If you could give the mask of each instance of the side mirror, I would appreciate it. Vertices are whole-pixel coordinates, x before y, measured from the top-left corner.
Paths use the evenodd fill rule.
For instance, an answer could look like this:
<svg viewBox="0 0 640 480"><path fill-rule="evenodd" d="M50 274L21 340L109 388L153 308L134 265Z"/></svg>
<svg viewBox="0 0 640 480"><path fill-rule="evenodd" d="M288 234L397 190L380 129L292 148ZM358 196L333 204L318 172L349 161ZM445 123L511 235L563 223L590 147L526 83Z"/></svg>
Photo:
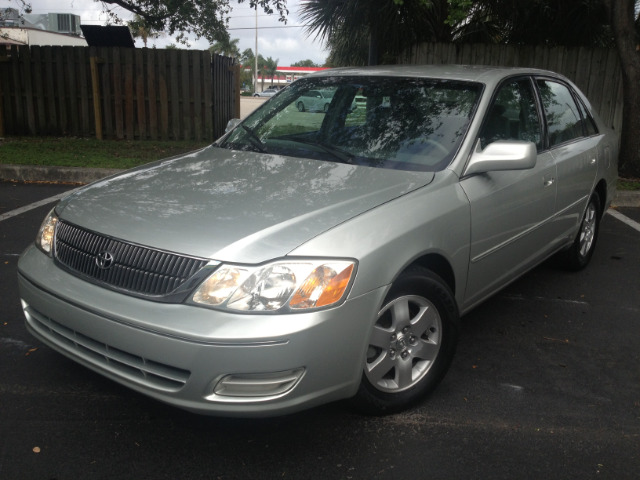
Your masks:
<svg viewBox="0 0 640 480"><path fill-rule="evenodd" d="M241 120L242 119L236 118L232 118L234 119L229 120L227 124L225 129L225 133L227 133L234 129L236 126L240 124Z"/></svg>
<svg viewBox="0 0 640 480"><path fill-rule="evenodd" d="M483 151L481 148L481 143L479 139L476 145L475 150L464 173L465 176L493 171L524 170L533 168L536 165L537 153L536 145L532 142L512 140L499 140L489 144Z"/></svg>

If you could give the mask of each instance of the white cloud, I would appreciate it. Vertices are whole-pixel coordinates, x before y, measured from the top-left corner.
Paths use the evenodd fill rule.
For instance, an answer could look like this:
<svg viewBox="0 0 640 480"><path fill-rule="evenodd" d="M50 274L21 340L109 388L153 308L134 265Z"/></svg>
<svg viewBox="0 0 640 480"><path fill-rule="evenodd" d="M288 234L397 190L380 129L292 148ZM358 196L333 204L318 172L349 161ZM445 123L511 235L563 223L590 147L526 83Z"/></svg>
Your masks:
<svg viewBox="0 0 640 480"><path fill-rule="evenodd" d="M300 0L288 0L287 5L289 12L287 24L278 21L278 15L267 16L259 9L258 14L258 53L266 58L271 57L279 60L278 65L287 66L294 62L309 59L318 64L323 64L329 54L322 49L320 42L307 37L298 13ZM102 11L102 3L91 0L32 0L33 13L72 13L81 17L81 22L85 24L102 25L108 18ZM230 0L234 10L230 14L229 31L231 38L238 38L240 51L250 48L255 51L256 23L255 10L249 8L247 0L239 5L236 1ZM150 42L149 46L155 45L158 49L176 42L173 38L165 36ZM208 49L209 43L203 39L190 39L191 49ZM17 2L8 0L0 0L0 8L18 8ZM125 20L133 17L130 13L118 7L118 14ZM137 41L136 46L142 46L142 41Z"/></svg>

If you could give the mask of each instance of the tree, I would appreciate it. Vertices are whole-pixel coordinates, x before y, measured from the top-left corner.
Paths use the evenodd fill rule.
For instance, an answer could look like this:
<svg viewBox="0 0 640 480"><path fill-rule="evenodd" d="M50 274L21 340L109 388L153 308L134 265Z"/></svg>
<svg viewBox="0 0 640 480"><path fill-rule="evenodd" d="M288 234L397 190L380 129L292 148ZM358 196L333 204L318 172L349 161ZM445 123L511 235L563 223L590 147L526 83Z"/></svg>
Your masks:
<svg viewBox="0 0 640 480"><path fill-rule="evenodd" d="M275 60L269 57L264 61L262 71L263 74L262 79L262 87L264 90L265 77L268 77L272 79L275 77L279 79L280 75L277 71L278 63L279 59L275 59Z"/></svg>
<svg viewBox="0 0 640 480"><path fill-rule="evenodd" d="M137 15L134 15L134 19L126 23L131 33L134 38L141 38L143 42L145 48L147 47L148 39L151 38L155 39L159 38L162 34L161 32L158 32L152 29L147 26L145 20Z"/></svg>
<svg viewBox="0 0 640 480"><path fill-rule="evenodd" d="M307 59L305 60L297 61L290 66L294 67L321 67L321 65L315 64L311 59Z"/></svg>
<svg viewBox="0 0 640 480"><path fill-rule="evenodd" d="M187 1L165 0L94 0L100 2L111 20L117 23L121 23L114 5L120 7L141 17L149 28L156 31L163 31L170 35L177 34L176 39L179 43L187 44L187 35L193 35L197 38L205 37L212 45L216 42L228 41L229 36L227 30L228 19L232 8L231 4L233 0L191 0ZM278 13L280 21L286 22L288 11L286 7L286 0L249 0L250 7L261 7L266 14ZM239 4L246 0L237 0Z"/></svg>
<svg viewBox="0 0 640 480"><path fill-rule="evenodd" d="M244 77L242 82L253 85L253 78L257 78L255 70L255 57L254 53L252 49L248 48L249 49L245 49L239 57L239 61L242 66L243 72L250 71L250 77L247 82ZM266 61L263 56L259 54L258 57L258 76L264 69L264 65L266 65ZM264 80L263 83L264 86Z"/></svg>
<svg viewBox="0 0 640 480"><path fill-rule="evenodd" d="M444 22L448 17L449 6L447 0L370 0L366 1L346 0L306 0L301 5L301 17L307 25L307 32L320 38L330 49L329 63L333 65L356 65L384 63L392 62L401 51L419 43L429 41L447 41L451 39L451 28Z"/></svg>
<svg viewBox="0 0 640 480"><path fill-rule="evenodd" d="M236 58L240 57L240 52L238 46L239 40L237 37L236 39L218 42L209 47L209 51L213 54L217 54L222 55L229 57Z"/></svg>
<svg viewBox="0 0 640 480"><path fill-rule="evenodd" d="M624 99L623 120L621 135L620 168L620 175L640 178L640 128L640 65L640 2L632 0L603 0L608 13L608 18L615 37L616 46L622 70Z"/></svg>
<svg viewBox="0 0 640 480"><path fill-rule="evenodd" d="M612 45L612 38L609 26L602 22L606 14L601 0L540 0L533 2L524 2L516 0L482 0L471 2L467 0L450 0L451 9L448 23L454 27L454 41L470 43L506 43L520 45L602 46Z"/></svg>

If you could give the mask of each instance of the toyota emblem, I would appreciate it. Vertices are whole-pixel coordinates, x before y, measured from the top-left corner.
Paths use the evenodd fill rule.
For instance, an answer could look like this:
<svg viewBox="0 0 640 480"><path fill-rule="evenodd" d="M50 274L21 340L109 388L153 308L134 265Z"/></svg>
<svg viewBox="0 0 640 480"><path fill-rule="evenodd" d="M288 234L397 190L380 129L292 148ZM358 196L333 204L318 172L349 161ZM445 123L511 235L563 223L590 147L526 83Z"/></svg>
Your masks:
<svg viewBox="0 0 640 480"><path fill-rule="evenodd" d="M103 270L107 270L113 265L114 259L113 255L107 251L103 251L98 253L95 258L95 262L98 267Z"/></svg>

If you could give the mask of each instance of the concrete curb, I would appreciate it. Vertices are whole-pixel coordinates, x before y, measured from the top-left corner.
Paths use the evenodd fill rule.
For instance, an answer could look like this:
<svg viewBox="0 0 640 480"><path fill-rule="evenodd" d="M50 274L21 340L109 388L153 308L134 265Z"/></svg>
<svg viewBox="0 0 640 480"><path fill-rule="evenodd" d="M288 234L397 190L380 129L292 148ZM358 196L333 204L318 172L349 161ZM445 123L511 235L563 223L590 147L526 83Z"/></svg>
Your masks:
<svg viewBox="0 0 640 480"><path fill-rule="evenodd" d="M612 203L612 207L640 207L640 191L618 191L615 196Z"/></svg>
<svg viewBox="0 0 640 480"><path fill-rule="evenodd" d="M122 171L117 169L66 167L42 166L14 165L0 164L0 180L29 181L36 182L40 181L45 182L52 182L86 184ZM640 207L640 191L618 191L612 203L612 207Z"/></svg>

